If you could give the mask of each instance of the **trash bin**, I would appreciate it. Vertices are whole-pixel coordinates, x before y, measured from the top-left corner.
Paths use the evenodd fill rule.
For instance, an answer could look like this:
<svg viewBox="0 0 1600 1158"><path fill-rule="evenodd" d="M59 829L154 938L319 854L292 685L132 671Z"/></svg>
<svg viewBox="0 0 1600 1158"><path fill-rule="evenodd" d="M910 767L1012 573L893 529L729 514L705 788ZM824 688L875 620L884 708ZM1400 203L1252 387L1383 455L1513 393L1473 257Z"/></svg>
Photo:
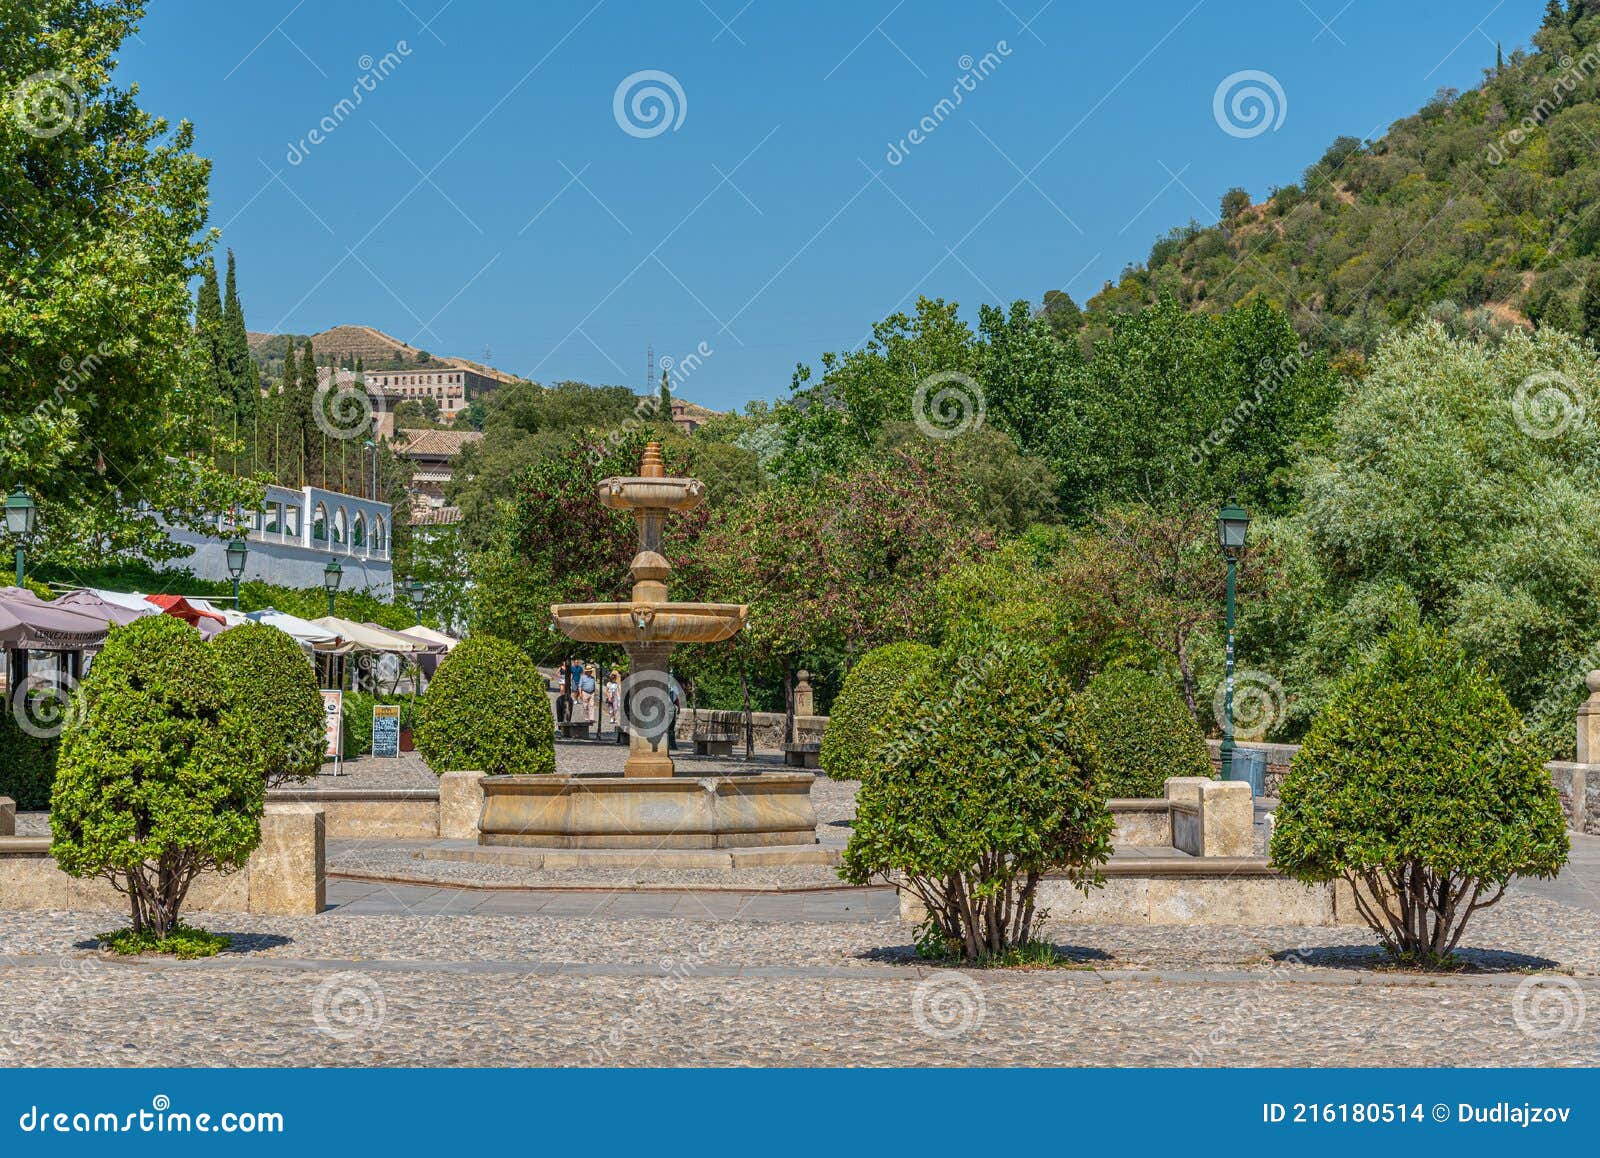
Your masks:
<svg viewBox="0 0 1600 1158"><path fill-rule="evenodd" d="M1266 753L1258 749L1235 748L1232 756L1230 780L1250 783L1253 797L1260 797L1264 795L1266 765Z"/></svg>

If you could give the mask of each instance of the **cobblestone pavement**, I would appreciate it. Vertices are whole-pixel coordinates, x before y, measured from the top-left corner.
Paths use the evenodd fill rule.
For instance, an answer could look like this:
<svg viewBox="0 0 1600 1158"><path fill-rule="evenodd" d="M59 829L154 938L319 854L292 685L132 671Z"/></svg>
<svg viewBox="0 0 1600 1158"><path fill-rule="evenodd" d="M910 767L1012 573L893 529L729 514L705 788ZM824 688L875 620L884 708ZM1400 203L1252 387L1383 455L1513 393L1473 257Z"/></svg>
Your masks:
<svg viewBox="0 0 1600 1158"><path fill-rule="evenodd" d="M772 897L667 895L598 905L593 897L546 893L529 913L527 896L424 890L355 894L343 885L340 906L318 917L280 918L195 914L197 923L235 935L235 948L215 960L191 963L107 958L87 947L93 933L121 922L120 914L0 913L0 1060L23 1064L165 1065L821 1064L1596 1065L1600 1057L1600 916L1535 896L1518 897L1482 915L1468 939L1475 947L1516 947L1523 956L1474 950L1481 972L1430 978L1374 969L1371 939L1363 930L1050 926L1046 932L1081 967L1044 971L961 971L918 965L907 925L886 918L877 891Z"/></svg>

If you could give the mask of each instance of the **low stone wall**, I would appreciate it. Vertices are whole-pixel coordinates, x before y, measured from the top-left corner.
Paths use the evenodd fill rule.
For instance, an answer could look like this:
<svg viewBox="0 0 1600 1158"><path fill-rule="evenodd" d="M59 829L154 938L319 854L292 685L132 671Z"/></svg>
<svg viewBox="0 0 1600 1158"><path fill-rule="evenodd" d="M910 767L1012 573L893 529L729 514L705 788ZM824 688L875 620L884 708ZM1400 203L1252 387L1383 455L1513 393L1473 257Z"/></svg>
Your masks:
<svg viewBox="0 0 1600 1158"><path fill-rule="evenodd" d="M360 789L291 787L267 790L266 798L269 805L305 804L318 807L325 813L327 837L337 839L436 839L439 834L439 789Z"/></svg>
<svg viewBox="0 0 1600 1158"><path fill-rule="evenodd" d="M310 915L326 907L326 825L321 808L297 804L273 804L261 819L262 841L243 869L231 874L204 873L193 882L184 905L187 910L285 915ZM104 879L80 880L61 871L49 853L50 837L0 836L0 909L127 910L128 900Z"/></svg>
<svg viewBox="0 0 1600 1158"><path fill-rule="evenodd" d="M1155 799L1113 799L1106 802L1115 822L1113 844L1119 848L1172 846L1192 856L1222 857L1251 855L1253 848L1254 804L1247 784L1220 782L1201 777L1171 777L1165 782L1164 797Z"/></svg>
<svg viewBox="0 0 1600 1158"><path fill-rule="evenodd" d="M1600 765L1568 762L1551 762L1547 766L1560 797L1569 829L1580 833L1600 834Z"/></svg>
<svg viewBox="0 0 1600 1158"><path fill-rule="evenodd" d="M696 721L719 727L732 727L736 739L735 750L740 750L744 735L744 714L739 711L715 711L704 709L683 709L678 715L675 730L679 742L690 742L695 734ZM785 714L780 712L753 712L752 717L755 747L759 749L779 750L785 741ZM799 742L816 742L820 740L828 722L828 716L796 715L795 720L796 737Z"/></svg>

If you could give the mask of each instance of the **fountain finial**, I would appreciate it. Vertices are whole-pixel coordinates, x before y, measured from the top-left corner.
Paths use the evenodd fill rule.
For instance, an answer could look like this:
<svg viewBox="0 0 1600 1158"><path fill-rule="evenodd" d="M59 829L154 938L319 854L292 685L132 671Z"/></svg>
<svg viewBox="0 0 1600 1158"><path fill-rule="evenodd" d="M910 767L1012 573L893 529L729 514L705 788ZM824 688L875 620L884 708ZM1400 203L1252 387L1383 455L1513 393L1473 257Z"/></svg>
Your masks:
<svg viewBox="0 0 1600 1158"><path fill-rule="evenodd" d="M660 443L652 441L647 444L641 460L640 477L645 478L659 478L664 477L664 467L660 452Z"/></svg>

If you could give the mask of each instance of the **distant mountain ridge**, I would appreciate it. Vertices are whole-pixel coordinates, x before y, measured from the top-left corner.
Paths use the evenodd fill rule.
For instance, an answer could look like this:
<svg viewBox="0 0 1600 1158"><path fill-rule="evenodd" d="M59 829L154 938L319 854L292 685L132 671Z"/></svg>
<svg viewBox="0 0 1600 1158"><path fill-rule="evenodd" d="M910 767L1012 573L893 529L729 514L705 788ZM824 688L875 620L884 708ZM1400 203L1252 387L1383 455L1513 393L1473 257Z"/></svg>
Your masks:
<svg viewBox="0 0 1600 1158"><path fill-rule="evenodd" d="M1600 310L1586 307L1588 282L1600 283L1600 0L1550 0L1531 52L1515 51L1485 70L1483 84L1463 94L1443 89L1417 113L1399 120L1377 141L1341 137L1293 184L1275 189L1257 204L1243 189L1229 190L1214 226L1192 221L1157 240L1144 264L1131 266L1086 303L1081 315L1058 295L1045 308L1071 328L1103 329L1116 315L1169 296L1191 309L1216 312L1261 296L1289 311L1299 332L1317 346L1336 351L1368 352L1387 329L1454 304L1463 323L1480 330L1545 324L1584 334L1600 327Z"/></svg>
<svg viewBox="0 0 1600 1158"><path fill-rule="evenodd" d="M453 367L471 370L504 384L523 380L518 376L469 359L434 354L414 347L375 328L361 325L338 325L310 336L318 361L332 358L339 362L360 357L366 369L417 369L433 367ZM291 336L297 343L304 342L305 335L272 334L249 332L248 337L251 353L269 375L280 366Z"/></svg>

